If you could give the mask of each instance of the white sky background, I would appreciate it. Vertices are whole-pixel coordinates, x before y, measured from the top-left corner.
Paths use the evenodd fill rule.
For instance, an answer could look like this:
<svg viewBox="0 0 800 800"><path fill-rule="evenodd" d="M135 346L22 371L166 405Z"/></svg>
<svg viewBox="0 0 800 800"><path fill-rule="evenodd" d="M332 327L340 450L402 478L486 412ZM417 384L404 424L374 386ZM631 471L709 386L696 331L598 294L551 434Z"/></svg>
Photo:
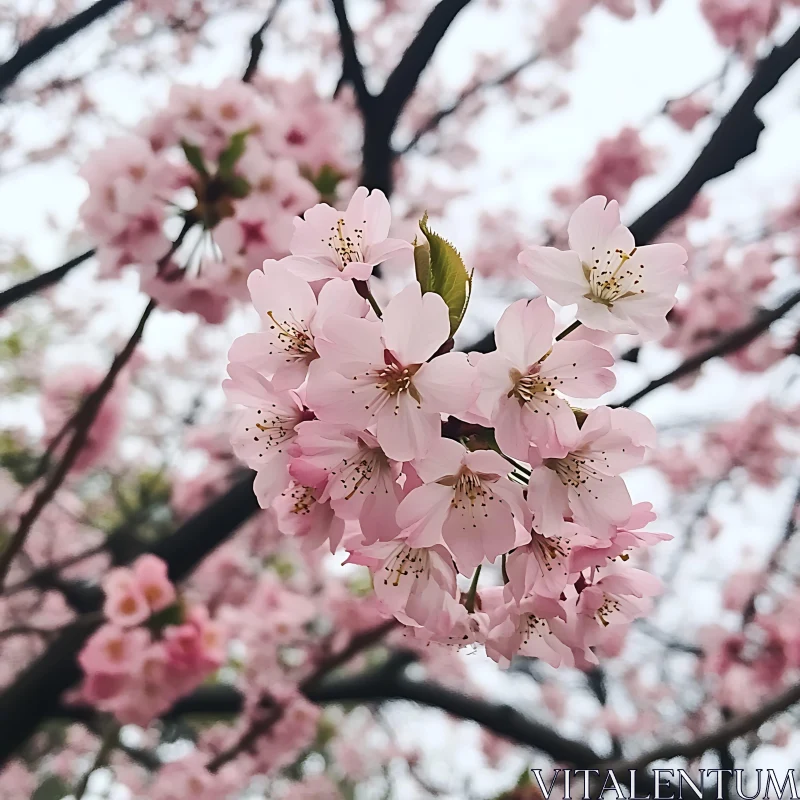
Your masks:
<svg viewBox="0 0 800 800"><path fill-rule="evenodd" d="M514 207L529 224L531 244L536 242L541 223L553 213L550 189L576 182L598 139L651 119L667 99L681 96L719 72L726 57L697 11L697 0L666 0L656 15L643 8L635 21L623 23L600 8L591 13L575 56L575 68L559 83L570 95L569 106L519 127L500 101L470 136L482 152L480 165L458 173L437 168L443 180L456 180L466 192L434 226L467 253L480 234L475 222L482 209ZM744 550L752 552L752 564L765 560L779 534L792 501L793 483L788 481L776 493L749 488L736 499L727 487L711 509L724 526L720 537L699 547L689 567L701 581L684 581L688 591L666 603L656 622L666 630L678 630L687 641L696 626L721 619L714 569L724 576L738 567ZM728 227L745 235L756 230L765 209L789 200L799 182L800 67L795 67L757 110L766 124L757 153L707 189L713 203L713 220L703 227L712 233ZM83 246L65 246L65 234L77 229L77 208L87 192L73 165L61 162L0 176L0 240L20 240L40 270L51 269ZM637 407L661 426L692 417L735 419L761 397L780 396L797 366L793 359L762 377L742 378L721 364L709 364L694 391L661 389ZM509 65L531 53L532 41L518 31L534 30L546 3L520 0L516 12L493 13L479 0L473 0L451 29L436 55L434 69L455 91L468 76L473 52L507 52ZM145 303L132 278L118 288L96 287L92 268L79 267L58 290L64 303L81 309L90 296L106 301L108 311L90 323L81 342L67 342L51 356L60 363L89 359L100 365L108 362L108 343L131 332ZM714 128L714 120L703 121L692 134L684 134L663 117L647 123L644 139L663 148L657 175L640 181L623 211L628 222L664 194L685 171ZM242 70L250 34L259 25L269 4L262 2L252 11L234 13L211 28L215 47L174 78L211 85ZM92 89L122 122L134 123L164 102L170 83L138 82L136 75L107 71ZM496 671L481 654L467 657L490 691L538 717L544 717L536 685L524 676L498 681ZM430 775L443 781L471 766L474 748L439 733L450 725L427 716L425 740L434 743L438 763ZM145 335L143 349L154 357L184 353L183 337L195 323L176 313L156 313ZM637 367L621 364L615 400L678 363L678 354L650 347ZM680 534L682 517L669 515L671 498L659 479L646 471L630 476L635 499L653 500L662 517L656 529ZM473 306L464 330L465 341L482 334L504 309L506 302L481 299L482 281L476 281ZM224 374L224 354L233 333L255 328L253 317L243 311L226 327L206 334L218 347L220 363L205 366ZM30 402L0 403L0 424L24 422L39 426ZM48 138L53 120L29 107L19 121L33 141ZM738 65L729 72L723 108L738 95L749 75ZM281 47L275 34L269 34L262 67L278 75ZM403 741L419 736L418 713L399 708L395 716L407 723L399 733ZM585 738L585 706L562 728L566 734ZM775 299L799 285L791 267L783 267L787 277L774 287ZM88 31L67 57L90 59L92 34ZM634 637L640 658L652 657L660 649L644 637ZM350 0L351 15L356 23L370 0ZM45 68L58 73L66 57L65 50L49 59ZM782 42L799 21L791 15L775 37ZM659 545L657 558L668 561L678 542ZM477 774L478 796L491 788L490 774ZM338 66L321 77L321 87L330 88L338 76ZM784 751L757 766L783 767ZM530 77L555 73L552 65L530 69ZM565 685L581 686L580 675L564 673ZM428 162L416 155L409 163L420 170ZM47 226L48 214L58 219L58 231ZM187 397L180 393L175 409L185 409ZM95 146L109 132L97 127ZM287 0L281 13L291 14L292 0ZM518 759L509 768L518 770L524 762ZM422 153L431 145L429 139L419 146Z"/></svg>

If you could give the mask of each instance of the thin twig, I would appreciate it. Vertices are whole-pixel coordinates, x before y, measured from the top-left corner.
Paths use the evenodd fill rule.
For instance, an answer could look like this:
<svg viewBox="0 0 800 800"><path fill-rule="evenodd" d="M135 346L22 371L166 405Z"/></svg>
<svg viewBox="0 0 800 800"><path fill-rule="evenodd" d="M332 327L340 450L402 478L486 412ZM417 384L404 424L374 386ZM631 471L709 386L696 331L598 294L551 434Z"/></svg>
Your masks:
<svg viewBox="0 0 800 800"><path fill-rule="evenodd" d="M800 701L800 683L796 683L753 712L735 717L708 734L697 737L687 742L673 742L665 743L633 759L603 764L603 768L612 769L618 773L627 773L631 770L642 769L655 762L678 757L690 760L699 757L709 750L716 750L727 745L733 740L758 729L764 723L774 716L786 710Z"/></svg>
<svg viewBox="0 0 800 800"><path fill-rule="evenodd" d="M92 257L96 252L93 248L82 253L58 267L12 286L0 293L0 313L13 304L37 292L56 284L72 270Z"/></svg>
<svg viewBox="0 0 800 800"><path fill-rule="evenodd" d="M122 4L126 0L97 0L97 2L58 25L44 27L29 39L21 44L11 58L0 66L0 94L15 81L23 71L78 33Z"/></svg>
<svg viewBox="0 0 800 800"><path fill-rule="evenodd" d="M74 425L75 431L63 456L33 500L28 510L21 516L18 528L0 555L0 591L3 586L7 573L14 558L23 546L29 532L41 513L60 487L81 451L85 443L91 428L103 403L112 389L119 374L130 359L143 334L145 325L156 306L155 301L150 300L134 332L123 349L115 357L108 372L103 380L85 399L76 416Z"/></svg>
<svg viewBox="0 0 800 800"><path fill-rule="evenodd" d="M249 83L254 76L257 70L260 58L264 49L264 35L272 23L283 0L274 0L273 5L263 24L259 28L252 36L250 40L250 56L242 77L243 83Z"/></svg>
<svg viewBox="0 0 800 800"><path fill-rule="evenodd" d="M353 637L347 647L324 660L315 671L300 683L299 690L305 694L318 685L325 676L363 651L383 639L386 634L398 627L397 621L392 619ZM265 717L252 723L247 730L235 744L212 759L207 766L208 771L215 772L241 753L250 750L259 737L267 733L283 715L283 708L270 699L264 705L269 711Z"/></svg>
<svg viewBox="0 0 800 800"><path fill-rule="evenodd" d="M529 56L518 64L492 79L475 83L463 90L452 104L441 109L433 115L419 128L406 145L398 151L398 155L403 155L414 149L423 137L437 128L442 121L453 114L471 97L483 90L500 87L508 83L518 76L525 69L539 61L539 52Z"/></svg>
<svg viewBox="0 0 800 800"><path fill-rule="evenodd" d="M772 324L784 316L800 303L800 290L792 294L780 305L770 310L759 313L750 323L729 333L709 348L688 358L673 370L658 378L653 380L645 387L619 403L615 407L629 407L660 387L667 385L695 372L705 363L715 358L733 353L745 347L769 329Z"/></svg>

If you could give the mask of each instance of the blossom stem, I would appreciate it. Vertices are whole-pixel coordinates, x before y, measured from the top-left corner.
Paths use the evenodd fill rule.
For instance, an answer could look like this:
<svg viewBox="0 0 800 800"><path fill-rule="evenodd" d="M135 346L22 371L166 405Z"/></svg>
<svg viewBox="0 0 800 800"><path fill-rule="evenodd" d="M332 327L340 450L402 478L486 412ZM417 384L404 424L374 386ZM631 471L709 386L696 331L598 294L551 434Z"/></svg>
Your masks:
<svg viewBox="0 0 800 800"><path fill-rule="evenodd" d="M368 281L354 280L353 283L359 295L367 300L378 318L382 318L382 312L380 307L371 292Z"/></svg>
<svg viewBox="0 0 800 800"><path fill-rule="evenodd" d="M562 331L555 337L555 341L560 341L565 338L579 327L581 326L581 322L577 319L566 328Z"/></svg>
<svg viewBox="0 0 800 800"><path fill-rule="evenodd" d="M470 613L474 613L474 608L478 582L481 573L482 565L478 565L474 573L465 603L466 610Z"/></svg>
<svg viewBox="0 0 800 800"><path fill-rule="evenodd" d="M502 554L501 561L501 566L502 576L504 584L509 584L509 577L507 571L507 554Z"/></svg>

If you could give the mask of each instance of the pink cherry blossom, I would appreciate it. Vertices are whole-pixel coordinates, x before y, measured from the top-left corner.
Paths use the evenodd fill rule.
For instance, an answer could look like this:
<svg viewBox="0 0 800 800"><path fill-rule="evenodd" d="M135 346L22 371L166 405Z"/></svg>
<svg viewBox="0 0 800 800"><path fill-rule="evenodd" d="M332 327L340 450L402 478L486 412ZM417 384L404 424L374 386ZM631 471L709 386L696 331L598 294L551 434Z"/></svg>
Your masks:
<svg viewBox="0 0 800 800"><path fill-rule="evenodd" d="M609 352L588 342L576 341L553 342L555 316L544 297L529 301L521 300L514 303L504 312L494 331L498 349L482 357L477 365L482 385L477 407L493 422L497 442L503 451L513 457L525 459L529 443L533 443L544 456L565 456L568 448L565 442L573 438L577 426L571 406L557 391L573 397L598 397L615 386L615 375L608 369L615 361Z"/></svg>
<svg viewBox="0 0 800 800"><path fill-rule="evenodd" d="M407 253L410 261L412 247L409 242L388 238L391 216L388 200L380 190L369 191L364 187L358 187L344 213L324 203L314 206L305 213L304 218L296 218L294 234L291 243L291 256L283 262L286 268L308 281L334 278L367 280L375 266L390 258Z"/></svg>
<svg viewBox="0 0 800 800"><path fill-rule="evenodd" d="M691 131L701 119L705 118L711 111L711 106L707 101L695 95L690 95L686 97L670 101L667 105L667 113L672 121L682 129L686 131Z"/></svg>
<svg viewBox="0 0 800 800"><path fill-rule="evenodd" d="M571 565L570 555L576 541L580 541L581 526L564 522L561 534L546 537L534 530L530 542L517 548L508 556L506 564L506 573L509 579L507 587L512 596L520 601L527 595L535 594L540 596L558 599L569 580L570 573L578 571Z"/></svg>
<svg viewBox="0 0 800 800"><path fill-rule="evenodd" d="M502 666L508 666L516 654L539 658L554 667L575 665L571 648L559 638L559 632L563 632L566 626L566 615L560 604L554 599L532 595L525 598L518 604L514 601L499 605L490 613L490 626L486 644L486 654Z"/></svg>
<svg viewBox="0 0 800 800"><path fill-rule="evenodd" d="M656 518L650 503L640 503L633 506L630 517L624 525L618 526L608 540L598 539L586 530L578 534L571 542L569 561L570 572L577 573L591 567L602 567L612 560L633 549L650 546L662 541L668 541L673 538L670 534L639 530Z"/></svg>
<svg viewBox="0 0 800 800"><path fill-rule="evenodd" d="M566 457L541 459L534 451L530 457L533 468L528 486L528 503L533 513L536 529L546 536L560 531L565 516L571 516L600 539L608 539L614 526L626 523L632 514L631 499L620 473L642 462L646 449L654 443L655 432L647 417L627 409L613 409L599 407L589 412Z"/></svg>
<svg viewBox="0 0 800 800"><path fill-rule="evenodd" d="M297 395L291 391L277 392L269 380L246 365L233 363L228 366L229 379L222 384L230 401L247 406L245 410L238 413L231 441L235 454L257 472L254 487L260 503L265 509L289 483L288 466L290 455L290 445L296 437L295 425L307 418Z"/></svg>
<svg viewBox="0 0 800 800"><path fill-rule="evenodd" d="M570 251L562 251L552 247L529 247L519 255L519 261L526 276L549 297L564 306L577 304L577 318L588 327L619 333L637 333L646 338L660 338L667 330L666 314L675 303L675 293L684 271L687 253L680 245L662 243L637 247L629 230L621 224L618 203L601 196L594 196L587 200L573 213L568 226Z"/></svg>
<svg viewBox="0 0 800 800"><path fill-rule="evenodd" d="M133 627L145 621L151 614L151 609L146 595L136 575L130 570L126 568L119 568L109 572L103 582L103 588L105 593L104 614L113 623L122 627Z"/></svg>
<svg viewBox="0 0 800 800"><path fill-rule="evenodd" d="M141 627L130 630L111 624L103 626L89 638L79 656L81 667L88 673L100 673L108 675L120 675L134 673L138 668L144 653L150 642L150 633Z"/></svg>
<svg viewBox="0 0 800 800"><path fill-rule="evenodd" d="M662 592L662 583L657 577L647 572L627 566L612 564L599 573L599 577L581 591L577 606L580 621L590 643L594 643L600 635L602 629L610 625L625 624L648 613L652 605L652 598Z"/></svg>
<svg viewBox="0 0 800 800"><path fill-rule="evenodd" d="M431 617L442 612L445 607L445 596L456 598L456 571L451 554L443 547L412 548L403 540L390 542L383 542L359 549L348 559L352 563L360 563L369 566L373 575L373 583L375 594L384 606L398 619L407 625L424 627Z"/></svg>
<svg viewBox="0 0 800 800"><path fill-rule="evenodd" d="M231 362L242 363L270 378L274 388L279 391L297 388L305 379L309 364L318 356L314 338L319 335L326 320L333 314L343 314L358 317L365 317L368 307L366 301L358 295L350 284L343 282L330 282L321 288L318 299L308 283L285 269L279 261L264 261L264 270L254 270L247 281L253 303L261 318L263 326L262 332L243 335L235 340L228 354Z"/></svg>
<svg viewBox="0 0 800 800"><path fill-rule="evenodd" d="M290 473L301 482L315 482L315 477L320 477L325 485L320 497L321 502L329 502L334 512L343 519L358 520L367 544L394 539L399 531L394 517L401 498L401 488L398 482L402 465L387 458L374 436L366 432L316 421L298 424L296 442L300 452L290 465Z"/></svg>
<svg viewBox="0 0 800 800"><path fill-rule="evenodd" d="M323 328L325 341L317 343L321 358L313 362L309 370L307 401L318 417L324 421L350 425L361 430L373 427L377 441L388 457L398 461L407 461L424 455L440 436L441 414L459 415L467 410L477 395L477 376L463 353L435 354L449 336L449 320L446 304L436 293L421 294L419 284L413 283L396 295L385 308L381 322L344 316L332 317Z"/></svg>
<svg viewBox="0 0 800 800"><path fill-rule="evenodd" d="M468 575L484 560L493 561L530 537L525 531L528 516L523 501L521 487L507 478L511 466L496 452L485 450L469 452L462 444L441 438L431 449L426 457L416 462L417 471L424 484L410 492L398 506L397 521L411 547L429 547L444 543L452 553L461 572ZM514 519L521 521L523 527L517 530Z"/></svg>
<svg viewBox="0 0 800 800"><path fill-rule="evenodd" d="M175 589L168 577L166 563L158 557L147 554L137 559L132 566L132 574L138 586L148 605L151 612L159 612L174 602L176 595Z"/></svg>
<svg viewBox="0 0 800 800"><path fill-rule="evenodd" d="M337 516L329 503L321 500L323 489L315 486L305 485L301 482L292 481L273 503L273 508L277 516L280 529L287 534L299 537L306 548L313 549L319 547L327 541L333 554L336 550L345 534L345 521Z"/></svg>

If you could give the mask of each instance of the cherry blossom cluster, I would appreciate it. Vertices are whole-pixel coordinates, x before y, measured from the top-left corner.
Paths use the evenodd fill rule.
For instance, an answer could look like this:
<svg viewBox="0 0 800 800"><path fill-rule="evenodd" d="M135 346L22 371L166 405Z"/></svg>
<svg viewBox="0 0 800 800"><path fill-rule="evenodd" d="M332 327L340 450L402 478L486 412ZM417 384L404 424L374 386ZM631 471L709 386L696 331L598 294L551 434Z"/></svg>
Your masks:
<svg viewBox="0 0 800 800"><path fill-rule="evenodd" d="M344 212L321 203L296 220L289 257L269 261L247 281L263 330L238 338L230 349L226 394L245 409L237 414L232 440L235 454L256 471L254 489L262 507L274 509L283 531L303 537L309 546L343 547L350 562L368 566L382 609L407 626L408 634L423 641L461 644L484 643L490 657L507 664L516 653L539 656L553 664L585 665L596 660L590 648L600 642L607 627L646 614L660 581L626 563L629 551L666 537L640 530L655 517L648 503L633 504L621 474L642 461L656 434L648 420L632 410L601 406L585 410L572 406L567 398L599 398L615 385L612 354L589 340L595 331L635 333L652 338L663 334L687 254L676 244L638 246L620 220L618 204L597 195L581 205L569 221L570 251L534 246L519 255L520 269L546 296L514 302L495 327L496 351L484 355L455 352L453 338L468 301L470 279L455 249L421 223L423 243L389 239L390 208L383 194L360 187ZM387 260L413 260L417 278L380 309L367 283L374 267ZM577 309L575 322L559 335L548 298ZM501 565L503 585L479 586L480 570L485 563Z"/></svg>
<svg viewBox="0 0 800 800"><path fill-rule="evenodd" d="M106 576L102 584L106 597L103 611L107 620L87 642L77 659L86 674L80 697L98 709L112 713L121 722L144 726L173 705L177 699L193 690L222 665L225 659L223 631L209 616L204 606L186 606L179 599L168 577L166 564L154 555L143 555L129 568L112 569Z"/></svg>
<svg viewBox="0 0 800 800"><path fill-rule="evenodd" d="M292 233L292 219L326 195L331 195L351 167L347 149L345 111L338 104L321 101L308 78L292 82L257 80L257 86L230 79L213 88L174 85L166 108L141 124L134 134L110 140L84 164L81 171L90 191L80 210L85 229L96 245L103 277L114 277L126 266L135 265L140 272L142 289L168 308L198 313L213 324L225 319L231 299L246 299L246 277L266 259L286 255ZM177 257L178 218L191 233L183 233L185 258Z"/></svg>

